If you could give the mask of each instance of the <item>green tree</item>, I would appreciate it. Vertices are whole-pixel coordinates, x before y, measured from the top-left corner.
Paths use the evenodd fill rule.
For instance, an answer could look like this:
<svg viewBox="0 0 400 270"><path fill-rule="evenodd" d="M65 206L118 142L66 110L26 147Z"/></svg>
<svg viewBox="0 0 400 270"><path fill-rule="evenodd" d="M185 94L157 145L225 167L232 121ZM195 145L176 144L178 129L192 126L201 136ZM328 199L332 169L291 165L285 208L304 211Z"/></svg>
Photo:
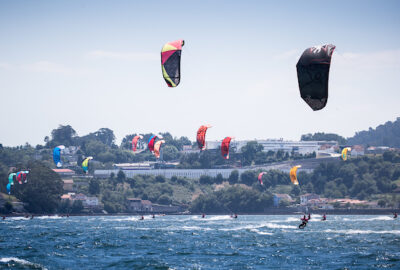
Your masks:
<svg viewBox="0 0 400 270"><path fill-rule="evenodd" d="M30 170L28 183L22 185L18 185L15 194L16 197L26 204L27 210L34 213L53 213L58 207L63 190L62 182L60 176L50 169L46 167L40 162L33 162L29 164Z"/></svg>
<svg viewBox="0 0 400 270"><path fill-rule="evenodd" d="M82 212L83 208L83 204L81 200L74 200L74 201L71 208L71 213L77 214Z"/></svg>
<svg viewBox="0 0 400 270"><path fill-rule="evenodd" d="M89 183L89 193L95 195L100 193L100 185L98 180L92 179L91 179Z"/></svg>
<svg viewBox="0 0 400 270"><path fill-rule="evenodd" d="M124 182L126 178L125 173L121 170L119 170L117 174L117 181L121 183Z"/></svg>
<svg viewBox="0 0 400 270"><path fill-rule="evenodd" d="M233 170L230 174L228 180L231 185L238 183L239 179L239 174L238 170Z"/></svg>
<svg viewBox="0 0 400 270"><path fill-rule="evenodd" d="M52 147L63 144L61 145L69 146L74 144L73 140L76 135L76 131L69 125L65 126L61 125L56 129L55 129L51 132L52 138L52 140L48 143L52 144L49 146Z"/></svg>

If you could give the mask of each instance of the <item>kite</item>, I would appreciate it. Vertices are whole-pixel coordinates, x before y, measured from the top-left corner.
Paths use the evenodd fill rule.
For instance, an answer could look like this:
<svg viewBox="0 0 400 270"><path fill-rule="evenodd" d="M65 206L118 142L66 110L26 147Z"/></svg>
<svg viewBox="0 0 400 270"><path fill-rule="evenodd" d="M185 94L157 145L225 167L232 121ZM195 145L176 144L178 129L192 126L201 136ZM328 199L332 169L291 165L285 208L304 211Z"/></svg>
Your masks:
<svg viewBox="0 0 400 270"><path fill-rule="evenodd" d="M181 76L180 71L180 67L182 47L184 44L184 40L177 40L175 41L166 43L162 48L161 53L161 59L162 73L164 78L166 82L169 87L175 87L179 85Z"/></svg>
<svg viewBox="0 0 400 270"><path fill-rule="evenodd" d="M160 140L158 141L154 144L154 154L157 159L160 158L160 149L162 144L166 142L164 140Z"/></svg>
<svg viewBox="0 0 400 270"><path fill-rule="evenodd" d="M152 136L151 136L148 142L148 149L152 152L154 152L154 146L155 140L158 138L156 137L158 136L154 135Z"/></svg>
<svg viewBox="0 0 400 270"><path fill-rule="evenodd" d="M85 173L88 173L89 160L91 160L94 158L90 156L86 158L85 158L83 162L82 163L82 167Z"/></svg>
<svg viewBox="0 0 400 270"><path fill-rule="evenodd" d="M231 140L235 138L233 137L227 137L222 141L221 148L221 153L224 159L229 159L229 148Z"/></svg>
<svg viewBox="0 0 400 270"><path fill-rule="evenodd" d="M65 147L64 145L60 145L56 147L55 147L53 151L53 160L57 167L62 167L61 156L61 151L66 148Z"/></svg>
<svg viewBox="0 0 400 270"><path fill-rule="evenodd" d="M11 187L10 183L8 183L6 187L7 188L7 192L10 196Z"/></svg>
<svg viewBox="0 0 400 270"><path fill-rule="evenodd" d="M207 129L213 127L210 125L203 125L198 129L197 134L197 140L198 146L200 150L200 151L205 150L206 146L205 136L206 136Z"/></svg>
<svg viewBox="0 0 400 270"><path fill-rule="evenodd" d="M9 183L10 185L14 185L14 179L16 179L16 175L18 174L15 173L10 173L8 179L9 179Z"/></svg>
<svg viewBox="0 0 400 270"><path fill-rule="evenodd" d="M262 176L263 178L263 175L267 172L261 172L260 174L259 172L258 179L261 185L263 185Z"/></svg>
<svg viewBox="0 0 400 270"><path fill-rule="evenodd" d="M333 52L336 47L330 44L307 48L302 54L296 66L298 81L301 97L314 111L320 110L326 106L328 98L328 91L329 71Z"/></svg>
<svg viewBox="0 0 400 270"><path fill-rule="evenodd" d="M346 147L344 148L343 149L341 155L342 160L345 161L347 160L348 156L347 152L352 150L351 149L350 147Z"/></svg>
<svg viewBox="0 0 400 270"><path fill-rule="evenodd" d="M136 135L138 136L134 136L134 138L132 140L132 148L133 152L135 152L137 148L137 144L139 140L139 139L143 139L143 136L141 135Z"/></svg>
<svg viewBox="0 0 400 270"><path fill-rule="evenodd" d="M291 182L295 185L299 185L299 183L297 177L297 169L301 167L301 165L297 165L297 166L292 167L290 171L290 176Z"/></svg>

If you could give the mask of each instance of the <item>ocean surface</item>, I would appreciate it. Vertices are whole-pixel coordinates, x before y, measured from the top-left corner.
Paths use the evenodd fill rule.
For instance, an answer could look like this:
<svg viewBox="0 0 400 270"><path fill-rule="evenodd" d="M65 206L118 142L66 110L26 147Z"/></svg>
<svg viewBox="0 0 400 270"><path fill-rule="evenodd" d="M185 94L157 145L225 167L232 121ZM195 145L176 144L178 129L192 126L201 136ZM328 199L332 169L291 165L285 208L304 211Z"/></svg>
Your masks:
<svg viewBox="0 0 400 270"><path fill-rule="evenodd" d="M32 220L19 217L9 218L0 221L0 269L372 269L383 268L400 269L400 219L395 220L389 216L327 216L327 221L321 221L321 216L315 214L305 229L298 229L300 216L240 216L236 219L224 216L157 216L153 220L150 215L141 220L137 216L63 217L36 217Z"/></svg>

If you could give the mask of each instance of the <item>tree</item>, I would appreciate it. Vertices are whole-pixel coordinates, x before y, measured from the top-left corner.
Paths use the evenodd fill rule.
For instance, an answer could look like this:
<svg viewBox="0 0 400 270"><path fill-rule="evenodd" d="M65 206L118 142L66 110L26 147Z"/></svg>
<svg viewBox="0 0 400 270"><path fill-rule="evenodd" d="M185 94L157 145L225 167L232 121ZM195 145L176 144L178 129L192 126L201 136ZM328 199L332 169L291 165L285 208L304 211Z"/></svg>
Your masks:
<svg viewBox="0 0 400 270"><path fill-rule="evenodd" d="M238 170L233 170L230 174L228 180L231 185L238 183L239 178L239 174Z"/></svg>
<svg viewBox="0 0 400 270"><path fill-rule="evenodd" d="M124 180L126 179L125 173L121 170L119 170L117 174L117 181L121 183L125 181Z"/></svg>
<svg viewBox="0 0 400 270"><path fill-rule="evenodd" d="M74 200L74 201L71 208L71 213L77 214L82 212L81 211L83 210L83 204L81 200Z"/></svg>
<svg viewBox="0 0 400 270"><path fill-rule="evenodd" d="M378 206L382 208L384 208L386 205L386 201L384 199L380 199L378 202Z"/></svg>
<svg viewBox="0 0 400 270"><path fill-rule="evenodd" d="M91 179L89 183L89 193L95 195L100 193L100 185L98 180L92 179Z"/></svg>
<svg viewBox="0 0 400 270"><path fill-rule="evenodd" d="M250 186L254 184L257 180L256 172L254 171L244 171L240 176L240 182L244 184Z"/></svg>
<svg viewBox="0 0 400 270"><path fill-rule="evenodd" d="M158 198L157 203L164 205L168 205L172 203L172 200L168 195L164 194L162 195Z"/></svg>
<svg viewBox="0 0 400 270"><path fill-rule="evenodd" d="M66 125L66 126L61 125L56 129L54 129L51 133L52 137L51 146L53 147L61 144L67 146L73 145L73 137L76 136L76 132L70 125Z"/></svg>
<svg viewBox="0 0 400 270"><path fill-rule="evenodd" d="M220 184L224 181L224 179L221 173L218 173L215 179L215 183Z"/></svg>
<svg viewBox="0 0 400 270"><path fill-rule="evenodd" d="M17 185L18 187L15 192L15 196L23 202L26 203L26 207L28 211L36 213L53 213L58 207L63 190L62 182L59 175L39 162L36 161L31 163L27 166L30 168L29 181L25 184L21 185Z"/></svg>
<svg viewBox="0 0 400 270"><path fill-rule="evenodd" d="M257 153L262 152L262 151L264 147L256 141L251 141L241 148L242 156L242 161L244 166L246 166L251 165L254 160L255 160Z"/></svg>

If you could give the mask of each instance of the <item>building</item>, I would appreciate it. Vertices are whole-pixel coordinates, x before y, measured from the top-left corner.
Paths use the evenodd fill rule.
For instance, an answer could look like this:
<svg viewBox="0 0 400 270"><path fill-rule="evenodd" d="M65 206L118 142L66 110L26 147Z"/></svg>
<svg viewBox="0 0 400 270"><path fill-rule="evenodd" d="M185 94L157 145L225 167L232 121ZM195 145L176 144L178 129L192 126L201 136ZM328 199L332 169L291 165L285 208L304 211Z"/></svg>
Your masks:
<svg viewBox="0 0 400 270"><path fill-rule="evenodd" d="M361 156L365 154L364 151L364 147L361 145L355 145L351 147L351 156L355 157L357 156Z"/></svg>
<svg viewBox="0 0 400 270"><path fill-rule="evenodd" d="M69 169L53 169L53 171L57 173L61 178L70 177L74 176L75 174L75 172L73 170Z"/></svg>
<svg viewBox="0 0 400 270"><path fill-rule="evenodd" d="M74 191L73 187L74 183L73 179L66 179L62 180L63 182L63 190L66 191Z"/></svg>
<svg viewBox="0 0 400 270"><path fill-rule="evenodd" d="M127 207L128 211L133 212L152 212L153 210L151 201L147 200L143 200L136 198L127 198L127 203L128 203Z"/></svg>
<svg viewBox="0 0 400 270"><path fill-rule="evenodd" d="M273 204L276 208L277 207L279 206L279 202L282 201L293 202L293 200L290 195L286 194L273 194Z"/></svg>
<svg viewBox="0 0 400 270"><path fill-rule="evenodd" d="M282 139L272 139L260 140L254 139L256 140L246 140L240 141L232 140L230 146L235 148L237 152L240 152L242 147L246 145L249 141L255 141L260 144L264 147L263 151L266 152L271 151L276 152L280 150L282 151L291 153L292 152L305 155L305 154L309 154L316 153L320 150L325 150L332 147L337 147L338 143L335 141L286 141ZM217 149L220 147L221 141L206 141L206 149Z"/></svg>
<svg viewBox="0 0 400 270"><path fill-rule="evenodd" d="M309 200L316 199L320 199L320 196L316 194L312 193L306 193L308 194L300 195L300 204L303 205L307 205Z"/></svg>
<svg viewBox="0 0 400 270"><path fill-rule="evenodd" d="M87 200L83 201L83 206L86 208L96 208L100 206L100 205L99 201L97 197L86 197L86 199Z"/></svg>

